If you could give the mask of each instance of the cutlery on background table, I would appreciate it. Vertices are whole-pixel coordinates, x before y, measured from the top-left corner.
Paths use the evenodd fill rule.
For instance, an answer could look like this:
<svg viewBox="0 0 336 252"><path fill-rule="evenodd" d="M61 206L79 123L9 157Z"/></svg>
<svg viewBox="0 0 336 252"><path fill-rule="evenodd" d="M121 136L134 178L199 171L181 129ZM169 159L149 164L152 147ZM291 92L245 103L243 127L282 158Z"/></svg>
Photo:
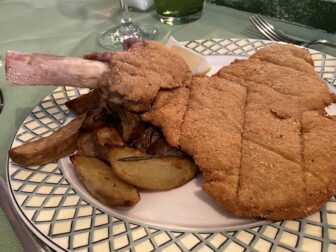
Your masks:
<svg viewBox="0 0 336 252"><path fill-rule="evenodd" d="M336 42L333 42L325 39L321 39L309 41L303 41L294 39L277 30L274 26L267 21L259 14L250 17L250 20L255 27L267 38L274 41L283 41L283 42L295 44L306 47L313 44L322 44L336 48Z"/></svg>
<svg viewBox="0 0 336 252"><path fill-rule="evenodd" d="M18 238L24 250L28 252L52 252L53 250L51 249L31 233L26 226L16 211L14 205L11 200L8 188L3 178L0 176L0 206L2 209Z"/></svg>

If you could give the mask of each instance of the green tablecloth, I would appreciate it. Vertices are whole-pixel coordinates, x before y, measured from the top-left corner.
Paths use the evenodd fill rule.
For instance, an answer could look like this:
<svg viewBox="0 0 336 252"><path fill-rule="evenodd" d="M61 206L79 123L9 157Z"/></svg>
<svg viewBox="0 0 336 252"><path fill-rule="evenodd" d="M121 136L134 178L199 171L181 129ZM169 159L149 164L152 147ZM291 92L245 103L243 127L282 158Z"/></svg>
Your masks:
<svg viewBox="0 0 336 252"><path fill-rule="evenodd" d="M15 1L3 0L0 3L0 55L4 55L7 50L29 51L36 52L46 52L64 55L80 56L89 51L104 50L97 43L97 37L99 33L110 27L118 24L119 16L118 0L104 0L19 0ZM135 22L156 24L160 31L160 41L165 42L171 35L180 40L189 40L211 38L263 38L254 28L249 21L250 14L224 7L210 5L206 4L204 10L203 16L195 22L186 25L174 26L162 25L157 19L154 11L139 13L131 13ZM0 175L4 177L7 158L7 151L18 128L23 120L35 104L52 90L52 87L8 87L4 75L4 69L1 65L0 76L0 84L5 100L5 106L0 118ZM21 247L2 212L0 212L0 251L22 251ZM274 23L296 37L307 39L325 38L336 41L336 34L328 34L320 31L279 22ZM316 46L315 48L336 57L336 50L323 46Z"/></svg>

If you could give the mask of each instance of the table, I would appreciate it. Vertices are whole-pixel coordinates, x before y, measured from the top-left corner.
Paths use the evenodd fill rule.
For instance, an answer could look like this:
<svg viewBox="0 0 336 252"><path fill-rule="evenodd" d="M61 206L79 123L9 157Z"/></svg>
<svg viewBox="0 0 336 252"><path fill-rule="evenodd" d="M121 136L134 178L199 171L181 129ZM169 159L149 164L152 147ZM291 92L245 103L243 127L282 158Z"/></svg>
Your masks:
<svg viewBox="0 0 336 252"><path fill-rule="evenodd" d="M97 37L99 33L112 26L118 24L119 16L119 8L118 1L104 0L97 1L83 0L20 0L16 1L2 0L0 4L0 56L4 56L6 50L12 50L38 52L48 52L63 55L80 56L89 51L104 51L97 43ZM224 7L206 4L201 18L195 22L184 25L172 26L161 24L157 19L154 11L131 13L135 22L156 24L160 31L159 41L166 42L170 35L179 40L190 40L212 38L263 38L251 24L248 18L252 14ZM38 102L51 91L54 87L9 87L6 83L3 64L0 71L0 84L5 100L5 106L0 118L0 175L5 177L6 171L7 151L18 128L25 117ZM0 212L0 251L22 251L20 244L2 212ZM330 34L320 31L290 24L274 21L275 25L285 29L288 33L304 39L324 38L336 41L336 34ZM331 55L336 56L336 49L317 45L313 48Z"/></svg>

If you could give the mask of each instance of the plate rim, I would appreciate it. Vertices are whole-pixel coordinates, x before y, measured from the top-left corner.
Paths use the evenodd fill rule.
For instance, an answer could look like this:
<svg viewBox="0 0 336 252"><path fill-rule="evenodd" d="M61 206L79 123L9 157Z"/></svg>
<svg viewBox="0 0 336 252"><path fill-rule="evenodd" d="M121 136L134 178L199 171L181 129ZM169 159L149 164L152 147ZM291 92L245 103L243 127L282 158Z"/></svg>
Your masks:
<svg viewBox="0 0 336 252"><path fill-rule="evenodd" d="M53 240L50 236L45 236L32 222L24 213L21 206L16 200L14 190L11 184L10 170L10 159L7 153L6 175L7 179L7 185L10 190L11 199L14 204L15 208L19 214L21 218L29 228L35 234L48 245L57 251L70 251L62 247L55 242ZM259 39L241 38L219 38L215 39L203 39L187 41L180 42L186 46L190 43L195 42L199 42L204 43L208 41L223 40L228 40L233 43L238 41L243 40L262 42L266 44L279 43L272 41ZM31 110L25 117L21 122L19 127L14 136L10 145L12 147L15 140L19 133L18 133L23 124L29 117L33 111L33 109L39 105L45 99L60 87L58 87L40 100ZM223 229L216 229L204 232L214 234L217 232L233 232L247 229L247 227L241 227L243 228ZM177 230L175 231L180 232L191 233L198 232L197 229L193 230L181 230L173 228L167 228L167 230L172 231ZM331 58L336 60L336 57L331 56L322 52L316 51L318 50L309 49L310 53L314 52ZM253 227L248 227L248 229L251 229L263 226L269 223L275 223L272 221L266 221L262 224L250 225ZM156 227L150 224L149 226L163 230L166 228L160 227ZM221 55L221 56L226 55L243 55L239 54L230 53ZM61 168L61 176L65 177ZM126 220L129 222L137 222L132 220ZM74 190L71 186L69 182L69 187ZM325 248L323 243L322 245L324 249ZM145 227L148 225L144 223ZM65 122L61 122L61 126L62 124ZM77 195L79 193L76 191ZM261 48L265 46L259 47Z"/></svg>

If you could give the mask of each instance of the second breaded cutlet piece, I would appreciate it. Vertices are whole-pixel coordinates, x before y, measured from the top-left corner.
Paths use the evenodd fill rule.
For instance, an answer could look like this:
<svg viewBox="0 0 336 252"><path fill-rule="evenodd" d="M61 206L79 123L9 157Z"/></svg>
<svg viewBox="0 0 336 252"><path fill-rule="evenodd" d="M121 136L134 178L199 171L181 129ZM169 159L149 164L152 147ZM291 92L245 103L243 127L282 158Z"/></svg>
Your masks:
<svg viewBox="0 0 336 252"><path fill-rule="evenodd" d="M186 110L189 102L190 90L186 87L182 87L167 91L160 91L157 96L151 110L141 115L141 119L144 121L150 121L154 125L160 128L163 132L167 141L170 145L175 147L179 146L179 140L181 132L181 127Z"/></svg>
<svg viewBox="0 0 336 252"><path fill-rule="evenodd" d="M103 91L104 96L111 102L122 105L133 111L142 112L147 110L161 89L171 89L187 85L191 82L192 75L191 71L185 61L179 56L159 42L143 40L138 40L131 44L127 51L114 52L92 53L85 56L87 59L98 60L108 63L111 69L103 73L99 81L99 85Z"/></svg>

